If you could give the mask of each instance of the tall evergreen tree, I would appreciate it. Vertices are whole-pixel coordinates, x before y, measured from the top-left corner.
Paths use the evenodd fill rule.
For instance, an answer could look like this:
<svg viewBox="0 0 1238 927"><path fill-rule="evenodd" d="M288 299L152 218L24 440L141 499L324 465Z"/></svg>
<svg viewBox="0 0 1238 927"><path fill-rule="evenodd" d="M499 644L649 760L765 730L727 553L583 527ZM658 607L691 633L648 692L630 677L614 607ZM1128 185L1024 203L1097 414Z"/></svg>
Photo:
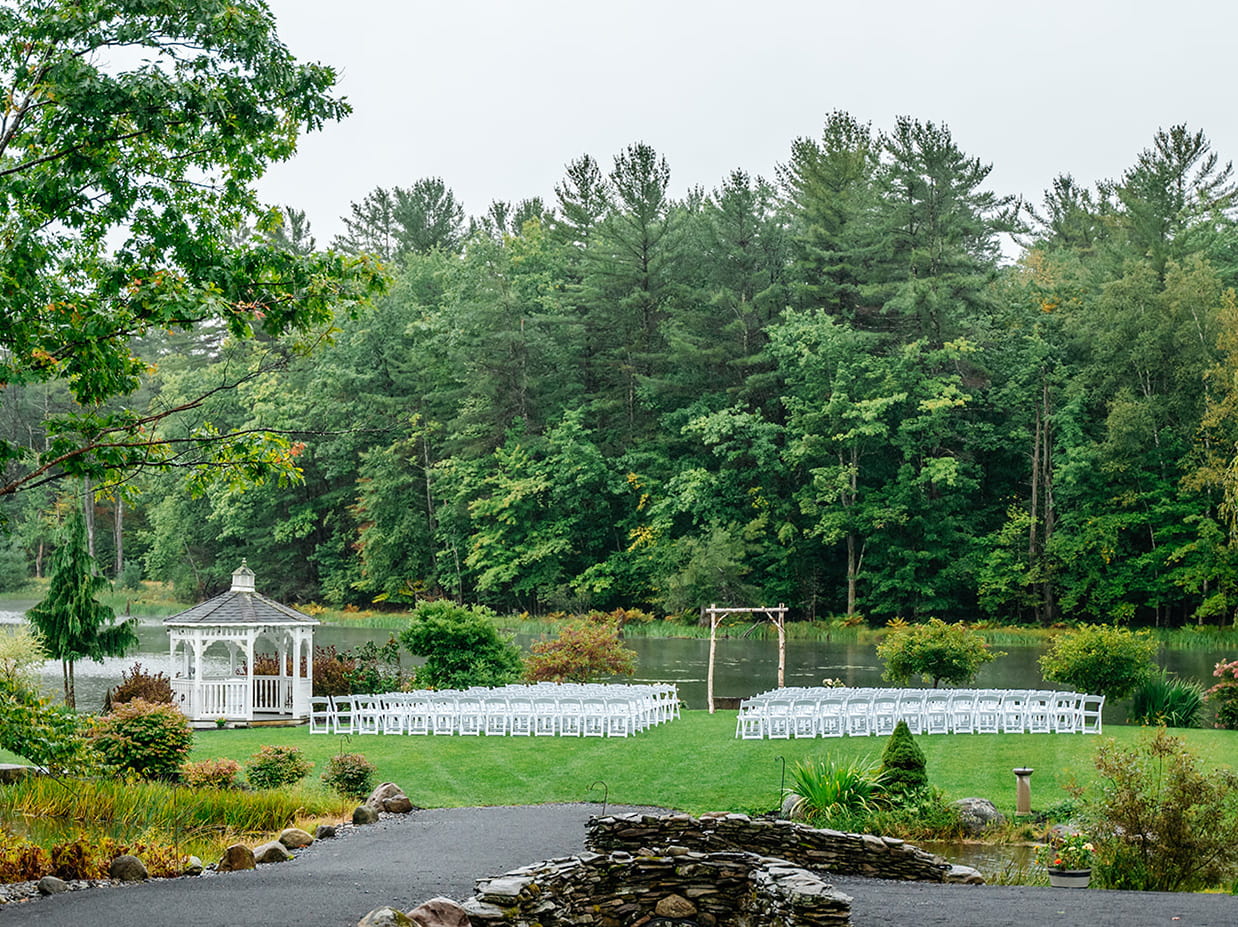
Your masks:
<svg viewBox="0 0 1238 927"><path fill-rule="evenodd" d="M38 631L44 648L50 657L61 661L65 702L68 707L75 708L75 690L74 667L77 660L90 659L100 663L106 657L123 656L126 650L137 643L135 618L117 623L112 608L97 601L96 595L107 587L107 581L97 570L87 551L85 526L79 507L75 504L66 518L59 546L53 555L48 595L28 612L28 618Z"/></svg>

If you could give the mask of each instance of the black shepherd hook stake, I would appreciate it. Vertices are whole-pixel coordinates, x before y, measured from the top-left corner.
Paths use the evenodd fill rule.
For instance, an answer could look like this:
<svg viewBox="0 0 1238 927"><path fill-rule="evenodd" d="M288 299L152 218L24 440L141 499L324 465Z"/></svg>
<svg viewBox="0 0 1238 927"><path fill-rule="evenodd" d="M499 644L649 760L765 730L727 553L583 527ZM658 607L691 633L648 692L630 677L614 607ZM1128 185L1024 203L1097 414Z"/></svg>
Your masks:
<svg viewBox="0 0 1238 927"><path fill-rule="evenodd" d="M340 734L340 743L339 754L342 756L345 752L345 745L351 743L351 735L347 734Z"/></svg>
<svg viewBox="0 0 1238 927"><path fill-rule="evenodd" d="M608 786L603 780L597 780L587 788L587 793L593 791L598 785L602 786L604 795L602 805L602 816L606 816L606 809L608 802Z"/></svg>
<svg viewBox="0 0 1238 927"><path fill-rule="evenodd" d="M778 795L778 805L780 811L785 795L786 759L781 755L778 755L774 758L781 763L781 772L780 787Z"/></svg>

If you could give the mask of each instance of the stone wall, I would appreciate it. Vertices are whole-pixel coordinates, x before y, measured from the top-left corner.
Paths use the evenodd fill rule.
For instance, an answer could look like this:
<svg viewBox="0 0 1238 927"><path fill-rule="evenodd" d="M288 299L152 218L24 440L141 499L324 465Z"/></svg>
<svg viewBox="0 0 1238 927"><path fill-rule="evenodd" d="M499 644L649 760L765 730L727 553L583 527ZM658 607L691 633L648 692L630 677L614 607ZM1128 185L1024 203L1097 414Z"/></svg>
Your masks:
<svg viewBox="0 0 1238 927"><path fill-rule="evenodd" d="M834 889L812 873L782 861L740 852L708 854L676 847L657 854L633 854L623 851L550 860L477 882L475 897L463 904L473 927L622 927L629 925L666 923L709 927L845 927L850 924L850 897Z"/></svg>
<svg viewBox="0 0 1238 927"><path fill-rule="evenodd" d="M703 853L744 852L781 859L814 872L828 872L904 880L977 883L984 882L979 873L970 867L954 866L941 858L896 838L851 834L784 821L754 820L743 814L715 814L694 818L685 814L668 815L631 814L592 818L587 826L586 846L595 852L652 850L669 847L681 847Z"/></svg>

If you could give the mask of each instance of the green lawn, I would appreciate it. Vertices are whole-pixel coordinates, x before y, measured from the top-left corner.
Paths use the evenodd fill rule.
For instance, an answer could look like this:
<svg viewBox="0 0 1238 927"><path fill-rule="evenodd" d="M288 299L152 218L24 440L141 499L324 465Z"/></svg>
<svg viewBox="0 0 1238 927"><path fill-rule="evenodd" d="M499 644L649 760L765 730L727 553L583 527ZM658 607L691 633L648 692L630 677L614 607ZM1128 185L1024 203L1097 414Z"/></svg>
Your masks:
<svg viewBox="0 0 1238 927"><path fill-rule="evenodd" d="M334 752L360 752L378 767L378 778L399 783L416 804L427 807L601 800L604 781L611 803L660 805L697 814L716 810L765 812L778 805L783 757L788 766L807 756L879 759L886 738L858 738L746 741L734 739L736 712L690 711L680 719L629 738L490 737L365 735L348 738L309 734L305 727L197 732L193 758L231 757L243 763L265 743L296 745L315 762L315 778ZM1149 733L1137 727L1110 726L1103 737L1059 734L937 735L916 738L927 757L930 780L951 799L970 796L988 797L1004 810L1013 812L1015 795L1014 767L1029 766L1037 770L1031 779L1033 807L1046 808L1067 798L1064 787L1076 779L1084 783L1093 777L1092 757L1101 739L1111 737L1123 744L1132 744ZM1210 730L1175 731L1209 764L1231 763L1238 754L1238 732Z"/></svg>

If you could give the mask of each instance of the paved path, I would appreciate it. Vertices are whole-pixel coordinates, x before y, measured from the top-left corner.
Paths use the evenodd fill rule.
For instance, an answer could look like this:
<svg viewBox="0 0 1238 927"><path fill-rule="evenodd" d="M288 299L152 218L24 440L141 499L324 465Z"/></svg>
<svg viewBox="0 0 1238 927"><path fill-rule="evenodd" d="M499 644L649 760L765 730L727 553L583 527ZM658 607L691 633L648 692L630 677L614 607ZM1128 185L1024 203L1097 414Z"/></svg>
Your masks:
<svg viewBox="0 0 1238 927"><path fill-rule="evenodd" d="M387 904L405 910L439 894L457 900L471 896L474 880L544 859L573 854L582 850L585 821L600 808L595 804L425 810L349 831L300 852L296 860L251 871L85 891L0 907L0 927L350 927L369 910ZM1164 894L1001 886L956 886L836 877L830 881L853 898L853 927L1038 927L1051 924L1060 927L1232 927L1238 924L1238 897L1226 895Z"/></svg>

